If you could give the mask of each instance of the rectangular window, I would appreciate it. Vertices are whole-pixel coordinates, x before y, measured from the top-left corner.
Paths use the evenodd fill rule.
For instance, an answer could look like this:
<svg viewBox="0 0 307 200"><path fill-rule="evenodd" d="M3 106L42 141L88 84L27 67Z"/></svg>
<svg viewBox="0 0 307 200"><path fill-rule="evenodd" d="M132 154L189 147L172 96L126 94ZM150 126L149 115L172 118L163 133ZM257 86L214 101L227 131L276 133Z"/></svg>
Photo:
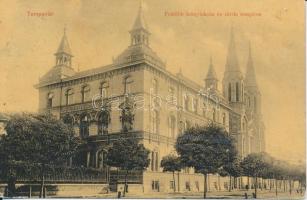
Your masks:
<svg viewBox="0 0 307 200"><path fill-rule="evenodd" d="M195 181L195 186L197 190L198 192L199 190L199 182L197 181Z"/></svg>
<svg viewBox="0 0 307 200"><path fill-rule="evenodd" d="M151 170L154 171L154 162L155 158L154 160L155 154L153 151L151 154Z"/></svg>
<svg viewBox="0 0 307 200"><path fill-rule="evenodd" d="M48 98L47 106L48 108L52 108L52 98Z"/></svg>
<svg viewBox="0 0 307 200"><path fill-rule="evenodd" d="M186 182L185 187L186 185L186 190L189 191L191 190L190 186L190 182Z"/></svg>
<svg viewBox="0 0 307 200"><path fill-rule="evenodd" d="M159 181L155 180L153 180L151 184L153 192L154 191L159 191Z"/></svg>
<svg viewBox="0 0 307 200"><path fill-rule="evenodd" d="M236 101L239 102L239 83L236 83Z"/></svg>
<svg viewBox="0 0 307 200"><path fill-rule="evenodd" d="M175 186L174 181L170 181L170 189L173 190Z"/></svg>

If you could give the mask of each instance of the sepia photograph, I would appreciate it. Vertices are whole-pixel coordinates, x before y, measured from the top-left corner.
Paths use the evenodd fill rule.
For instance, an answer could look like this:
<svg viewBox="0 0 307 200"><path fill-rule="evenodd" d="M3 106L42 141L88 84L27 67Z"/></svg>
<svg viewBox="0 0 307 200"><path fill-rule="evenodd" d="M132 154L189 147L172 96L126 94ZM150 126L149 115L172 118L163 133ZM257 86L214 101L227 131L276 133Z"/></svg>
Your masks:
<svg viewBox="0 0 307 200"><path fill-rule="evenodd" d="M47 0L43 1L27 0L0 0L0 179L0 199L25 198L38 198L162 199L304 199L306 187L306 83L305 0L136 0Z"/></svg>

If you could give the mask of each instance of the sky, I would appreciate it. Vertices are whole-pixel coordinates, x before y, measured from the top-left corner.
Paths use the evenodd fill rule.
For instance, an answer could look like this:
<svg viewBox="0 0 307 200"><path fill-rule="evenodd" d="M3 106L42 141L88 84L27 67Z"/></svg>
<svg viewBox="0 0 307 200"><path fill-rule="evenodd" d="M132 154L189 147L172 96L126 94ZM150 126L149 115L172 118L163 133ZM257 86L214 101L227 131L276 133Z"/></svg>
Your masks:
<svg viewBox="0 0 307 200"><path fill-rule="evenodd" d="M262 96L262 112L266 130L266 150L275 157L293 161L305 160L305 74L304 1L298 0L188 0L143 0L143 8L147 24L151 33L150 43L155 52L167 63L167 70L176 73L181 69L185 76L203 85L209 65L209 60L211 55L218 76L220 90L224 71L228 46L230 27L233 26L240 68L244 74L248 55L248 45L250 41L258 85ZM60 42L65 25L69 42L74 55L73 66L77 71L98 67L112 63L112 58L120 54L130 43L129 33L137 13L140 0L60 0L56 1L48 0L40 1L0 0L0 72L1 76L0 85L0 112L17 112L26 111L35 112L38 108L38 92L33 86L55 63L54 54ZM225 13L260 13L260 16L226 16ZM215 16L186 16L186 12L200 13L198 12L215 13ZM28 13L50 12L52 16L38 17ZM185 16L167 16L165 12L182 12Z"/></svg>

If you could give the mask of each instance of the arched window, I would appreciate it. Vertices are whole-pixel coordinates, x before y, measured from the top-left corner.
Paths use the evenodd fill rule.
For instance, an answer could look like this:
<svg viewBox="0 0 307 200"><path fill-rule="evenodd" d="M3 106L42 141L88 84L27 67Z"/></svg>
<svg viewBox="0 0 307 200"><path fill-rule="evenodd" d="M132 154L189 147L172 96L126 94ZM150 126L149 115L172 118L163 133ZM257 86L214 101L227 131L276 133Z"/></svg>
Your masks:
<svg viewBox="0 0 307 200"><path fill-rule="evenodd" d="M158 81L155 79L153 79L152 84L153 89L153 93L156 94L158 93Z"/></svg>
<svg viewBox="0 0 307 200"><path fill-rule="evenodd" d="M184 97L184 108L185 110L189 110L189 97L190 96L186 95Z"/></svg>
<svg viewBox="0 0 307 200"><path fill-rule="evenodd" d="M128 77L125 77L123 83L124 81L124 94L128 94L131 93L131 86L133 82L133 81L130 76L126 76Z"/></svg>
<svg viewBox="0 0 307 200"><path fill-rule="evenodd" d="M239 84L240 83L236 82L236 101L239 102L240 101L239 98Z"/></svg>
<svg viewBox="0 0 307 200"><path fill-rule="evenodd" d="M63 117L63 122L67 125L73 126L74 122L74 119L71 115L67 114Z"/></svg>
<svg viewBox="0 0 307 200"><path fill-rule="evenodd" d="M231 83L229 83L228 86L228 99L231 103L232 97L231 99L232 94Z"/></svg>
<svg viewBox="0 0 307 200"><path fill-rule="evenodd" d="M257 100L255 96L254 98L254 107L255 113L257 110Z"/></svg>
<svg viewBox="0 0 307 200"><path fill-rule="evenodd" d="M243 103L244 101L245 98L244 97L244 87L242 82L241 87L241 98Z"/></svg>
<svg viewBox="0 0 307 200"><path fill-rule="evenodd" d="M225 126L226 124L226 114L224 112L222 116L223 125Z"/></svg>
<svg viewBox="0 0 307 200"><path fill-rule="evenodd" d="M83 86L81 90L81 96L82 94L81 101L83 103L90 100L90 87L86 85L87 86Z"/></svg>
<svg viewBox="0 0 307 200"><path fill-rule="evenodd" d="M216 121L216 111L214 107L213 111L212 118L215 123Z"/></svg>
<svg viewBox="0 0 307 200"><path fill-rule="evenodd" d="M48 93L47 98L47 108L52 108L53 106L53 102L54 94L52 93Z"/></svg>
<svg viewBox="0 0 307 200"><path fill-rule="evenodd" d="M175 91L173 87L170 87L169 90L169 94L170 98L168 99L170 99L171 103L175 103Z"/></svg>
<svg viewBox="0 0 307 200"><path fill-rule="evenodd" d="M102 98L102 99L108 97L108 86L107 82L102 82L100 86L100 94Z"/></svg>
<svg viewBox="0 0 307 200"><path fill-rule="evenodd" d="M170 116L169 119L169 135L171 138L175 138L175 134L176 124L176 120L174 116Z"/></svg>
<svg viewBox="0 0 307 200"><path fill-rule="evenodd" d="M97 120L98 126L98 135L103 135L108 133L109 117L110 116L106 116L104 113L100 113L100 115L98 117L98 122Z"/></svg>
<svg viewBox="0 0 307 200"><path fill-rule="evenodd" d="M245 156L245 138L243 136L242 141L242 155Z"/></svg>
<svg viewBox="0 0 307 200"><path fill-rule="evenodd" d="M103 151L102 150L98 152L97 153L97 168L103 168L105 166L104 161L104 159L105 155Z"/></svg>
<svg viewBox="0 0 307 200"><path fill-rule="evenodd" d="M158 123L159 125L158 120L159 117L158 116L158 111L154 110L152 113L151 125L152 133L157 134L158 132Z"/></svg>
<svg viewBox="0 0 307 200"><path fill-rule="evenodd" d="M195 97L192 102L192 107L194 112L197 113L198 111L198 101Z"/></svg>
<svg viewBox="0 0 307 200"><path fill-rule="evenodd" d="M187 120L185 123L185 129L187 129L191 128L191 124L190 121Z"/></svg>
<svg viewBox="0 0 307 200"><path fill-rule="evenodd" d="M87 114L83 114L82 116L81 114L80 123L80 137L83 138L87 137L89 134L89 128L90 120Z"/></svg>
<svg viewBox="0 0 307 200"><path fill-rule="evenodd" d="M68 105L72 104L73 102L73 90L72 89L68 89L65 94L65 104Z"/></svg>

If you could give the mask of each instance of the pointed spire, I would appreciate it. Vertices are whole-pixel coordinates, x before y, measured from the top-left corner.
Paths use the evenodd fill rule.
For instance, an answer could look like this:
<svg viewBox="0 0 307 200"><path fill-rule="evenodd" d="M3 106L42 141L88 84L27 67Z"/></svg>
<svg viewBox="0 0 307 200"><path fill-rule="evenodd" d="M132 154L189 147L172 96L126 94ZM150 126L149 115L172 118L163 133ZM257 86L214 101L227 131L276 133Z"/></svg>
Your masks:
<svg viewBox="0 0 307 200"><path fill-rule="evenodd" d="M64 28L64 31L62 39L56 53L57 54L65 53L69 55L72 55L70 47L68 41L66 34L66 25Z"/></svg>
<svg viewBox="0 0 307 200"><path fill-rule="evenodd" d="M133 25L132 30L136 30L141 29L149 31L147 29L147 25L145 19L144 20L143 10L142 1L140 1L140 4L138 14Z"/></svg>
<svg viewBox="0 0 307 200"><path fill-rule="evenodd" d="M210 62L208 71L207 75L205 79L205 86L206 88L210 88L214 91L217 90L217 85L218 81L217 77L213 64L212 60L212 56L210 56Z"/></svg>
<svg viewBox="0 0 307 200"><path fill-rule="evenodd" d="M249 54L247 64L245 79L245 85L248 87L257 87L257 84L255 72L253 64L251 48L251 44L249 41Z"/></svg>
<svg viewBox="0 0 307 200"><path fill-rule="evenodd" d="M212 61L212 56L210 56L210 60L209 69L207 74L206 79L216 79L217 81L217 77Z"/></svg>
<svg viewBox="0 0 307 200"><path fill-rule="evenodd" d="M232 27L231 25L230 35L230 39L228 48L228 52L226 62L226 67L225 72L240 72L240 70L237 57L236 50L234 35L233 25Z"/></svg>

